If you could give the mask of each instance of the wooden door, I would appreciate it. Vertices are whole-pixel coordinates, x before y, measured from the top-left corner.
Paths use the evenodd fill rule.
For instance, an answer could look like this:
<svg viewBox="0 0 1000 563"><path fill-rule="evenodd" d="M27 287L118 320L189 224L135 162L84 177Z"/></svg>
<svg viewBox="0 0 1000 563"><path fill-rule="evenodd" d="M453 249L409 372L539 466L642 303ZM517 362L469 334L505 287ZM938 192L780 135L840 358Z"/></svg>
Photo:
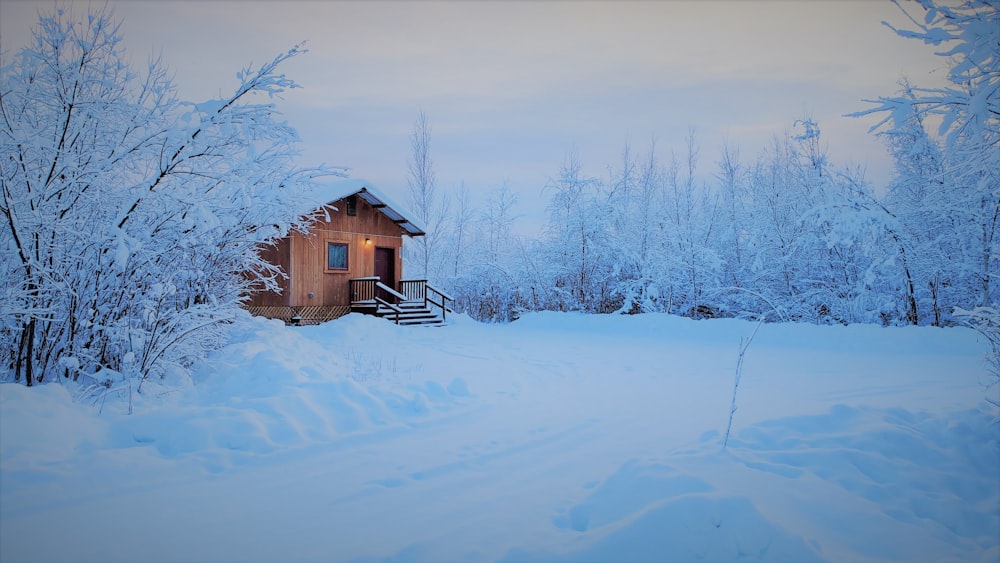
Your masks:
<svg viewBox="0 0 1000 563"><path fill-rule="evenodd" d="M384 247L375 247L375 258L374 275L380 278L381 282L390 288L395 289L395 249ZM385 292L380 292L380 297L388 301L393 302L394 300L390 299L388 295L381 294Z"/></svg>

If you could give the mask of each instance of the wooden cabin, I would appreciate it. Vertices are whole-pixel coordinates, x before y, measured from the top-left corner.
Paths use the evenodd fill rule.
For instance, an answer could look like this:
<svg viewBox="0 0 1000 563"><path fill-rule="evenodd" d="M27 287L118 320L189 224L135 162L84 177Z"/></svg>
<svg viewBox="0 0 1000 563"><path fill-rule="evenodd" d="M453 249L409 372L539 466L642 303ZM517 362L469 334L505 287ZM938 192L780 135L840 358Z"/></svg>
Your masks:
<svg viewBox="0 0 1000 563"><path fill-rule="evenodd" d="M446 313L445 295L426 285L426 280L401 280L403 236L423 236L426 230L411 214L365 180L346 180L324 184L311 199L316 207L303 213L315 219L307 235L295 232L260 251L263 259L282 268L288 278L280 281L281 293L260 291L250 295L246 307L252 314L281 319L290 324L309 324L330 320L353 311L377 314L400 321L431 320L430 304L441 302L441 312L434 314L435 320ZM426 311L418 310L417 303L421 303Z"/></svg>

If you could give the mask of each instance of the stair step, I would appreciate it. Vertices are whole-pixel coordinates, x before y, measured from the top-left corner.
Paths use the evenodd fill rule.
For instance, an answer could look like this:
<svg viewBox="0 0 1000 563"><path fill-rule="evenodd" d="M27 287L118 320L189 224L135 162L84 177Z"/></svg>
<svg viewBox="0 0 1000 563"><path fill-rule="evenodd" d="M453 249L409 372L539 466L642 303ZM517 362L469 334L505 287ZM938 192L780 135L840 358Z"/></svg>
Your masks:
<svg viewBox="0 0 1000 563"><path fill-rule="evenodd" d="M437 313L425 309L421 310L412 310L401 312L398 316L400 324L414 324L424 322L441 322L441 317ZM396 312L389 309L381 309L376 314L381 317L392 321L396 321Z"/></svg>
<svg viewBox="0 0 1000 563"><path fill-rule="evenodd" d="M426 309L422 309L418 310L404 310L399 313L400 317L419 316L438 316L436 313ZM385 309L380 309L375 313L380 316L395 316L397 312L387 308Z"/></svg>
<svg viewBox="0 0 1000 563"><path fill-rule="evenodd" d="M444 321L439 312L424 305L423 302L405 302L397 305L400 310L398 314L398 324L407 326L424 325L432 326L437 325L443 325ZM380 305L372 310L375 315L393 322L397 322L397 312L393 309Z"/></svg>
<svg viewBox="0 0 1000 563"><path fill-rule="evenodd" d="M399 326L421 326L440 325L444 323L443 319L437 318L432 319L410 320L400 319Z"/></svg>

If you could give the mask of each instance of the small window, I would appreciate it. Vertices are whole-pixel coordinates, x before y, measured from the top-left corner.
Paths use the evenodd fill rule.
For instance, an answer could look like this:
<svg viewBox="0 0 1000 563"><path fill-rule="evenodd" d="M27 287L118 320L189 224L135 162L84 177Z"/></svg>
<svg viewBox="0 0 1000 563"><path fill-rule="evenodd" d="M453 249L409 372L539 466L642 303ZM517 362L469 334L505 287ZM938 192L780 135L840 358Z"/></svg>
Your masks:
<svg viewBox="0 0 1000 563"><path fill-rule="evenodd" d="M348 245L343 243L328 243L328 260L327 269L334 270L344 270L348 269Z"/></svg>
<svg viewBox="0 0 1000 563"><path fill-rule="evenodd" d="M346 200L346 211L348 216L357 216L357 195L350 195Z"/></svg>

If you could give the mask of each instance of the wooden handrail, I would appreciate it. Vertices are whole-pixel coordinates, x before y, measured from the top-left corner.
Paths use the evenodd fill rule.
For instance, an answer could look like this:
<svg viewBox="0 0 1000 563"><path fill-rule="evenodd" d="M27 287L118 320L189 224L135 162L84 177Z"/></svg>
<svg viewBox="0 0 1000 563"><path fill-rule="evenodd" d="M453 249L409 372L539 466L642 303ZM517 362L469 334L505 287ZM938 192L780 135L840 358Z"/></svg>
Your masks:
<svg viewBox="0 0 1000 563"><path fill-rule="evenodd" d="M375 287L382 290L401 301L406 301L407 297L386 285L380 281L375 283Z"/></svg>
<svg viewBox="0 0 1000 563"><path fill-rule="evenodd" d="M440 290L436 288L428 283L425 284L426 289L435 293L439 295L446 300L454 302L454 298Z"/></svg>
<svg viewBox="0 0 1000 563"><path fill-rule="evenodd" d="M383 305L395 312L395 316L394 321L398 326L400 318L400 314L403 312L401 308L385 300L380 297L376 296L375 299L378 305Z"/></svg>
<svg viewBox="0 0 1000 563"><path fill-rule="evenodd" d="M379 277L368 277L364 278L357 278L349 280L350 284L351 303L369 303L373 302L378 298L380 290L391 298L399 302L403 302L408 300L407 296L393 289L380 281Z"/></svg>
<svg viewBox="0 0 1000 563"><path fill-rule="evenodd" d="M446 315L449 310L446 303L449 301L455 302L453 298L441 291L435 288L429 284L425 283L425 304L430 303L441 309L442 315L442 321L446 321ZM436 302L427 295L428 291L437 294L441 299L440 303Z"/></svg>

